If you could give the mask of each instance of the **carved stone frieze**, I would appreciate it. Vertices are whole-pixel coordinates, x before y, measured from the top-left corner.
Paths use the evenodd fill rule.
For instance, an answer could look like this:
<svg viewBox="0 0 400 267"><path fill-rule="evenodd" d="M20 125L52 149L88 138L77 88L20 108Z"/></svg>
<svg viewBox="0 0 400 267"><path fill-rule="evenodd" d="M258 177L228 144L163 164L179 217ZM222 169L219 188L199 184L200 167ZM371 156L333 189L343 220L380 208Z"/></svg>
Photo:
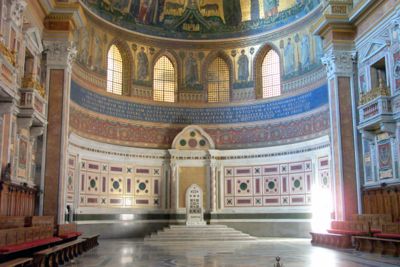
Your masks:
<svg viewBox="0 0 400 267"><path fill-rule="evenodd" d="M354 64L356 60L357 54L355 51L343 51L331 49L327 52L321 60L324 65L325 65L328 78L335 75L344 76L352 76L354 71Z"/></svg>

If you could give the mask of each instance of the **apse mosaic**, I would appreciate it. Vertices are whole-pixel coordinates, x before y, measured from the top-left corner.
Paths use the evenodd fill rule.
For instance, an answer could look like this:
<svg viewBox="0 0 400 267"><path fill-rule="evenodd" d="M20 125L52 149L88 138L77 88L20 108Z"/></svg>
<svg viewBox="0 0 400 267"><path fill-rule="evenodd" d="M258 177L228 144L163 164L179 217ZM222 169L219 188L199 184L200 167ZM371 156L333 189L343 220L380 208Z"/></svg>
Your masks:
<svg viewBox="0 0 400 267"><path fill-rule="evenodd" d="M83 0L87 7L96 14L114 24L138 32L164 37L195 39L213 39L244 36L250 34L255 34L275 29L300 19L306 15L320 4L320 0L213 0L125 0L121 1L109 0Z"/></svg>
<svg viewBox="0 0 400 267"><path fill-rule="evenodd" d="M74 169L76 162L75 157L71 155L69 159L69 163L67 183L67 190L68 196L74 194L74 181L77 181L79 185L79 207L94 207L145 208L158 208L160 205L160 191L161 169L157 167L144 167L100 162L83 159L80 161L78 169Z"/></svg>
<svg viewBox="0 0 400 267"><path fill-rule="evenodd" d="M258 207L281 206L304 206L311 205L311 191L312 187L315 182L313 176L312 161L305 161L270 165L241 167L225 167L224 171L225 181L225 207ZM326 177L328 183L330 183L329 178L329 173L321 176L322 181Z"/></svg>

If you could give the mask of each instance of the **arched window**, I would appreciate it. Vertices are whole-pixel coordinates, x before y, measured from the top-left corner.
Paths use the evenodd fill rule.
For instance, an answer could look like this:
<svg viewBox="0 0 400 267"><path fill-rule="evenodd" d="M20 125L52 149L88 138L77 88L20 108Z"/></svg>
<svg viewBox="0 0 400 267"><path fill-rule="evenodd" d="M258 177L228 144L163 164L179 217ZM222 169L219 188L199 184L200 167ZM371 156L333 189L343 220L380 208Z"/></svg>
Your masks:
<svg viewBox="0 0 400 267"><path fill-rule="evenodd" d="M156 101L175 102L176 89L177 87L175 69L172 63L168 57L162 56L156 63L154 66L153 90L154 91L153 98Z"/></svg>
<svg viewBox="0 0 400 267"><path fill-rule="evenodd" d="M123 62L121 54L117 46L116 45L112 45L109 50L108 52L107 63L107 92L113 93L115 94L122 95L123 72Z"/></svg>
<svg viewBox="0 0 400 267"><path fill-rule="evenodd" d="M272 49L270 49L264 58L262 65L262 97L267 98L281 95L281 85L280 64L279 55Z"/></svg>
<svg viewBox="0 0 400 267"><path fill-rule="evenodd" d="M221 57L217 57L209 66L207 71L208 91L208 102L230 102L230 79L229 66Z"/></svg>

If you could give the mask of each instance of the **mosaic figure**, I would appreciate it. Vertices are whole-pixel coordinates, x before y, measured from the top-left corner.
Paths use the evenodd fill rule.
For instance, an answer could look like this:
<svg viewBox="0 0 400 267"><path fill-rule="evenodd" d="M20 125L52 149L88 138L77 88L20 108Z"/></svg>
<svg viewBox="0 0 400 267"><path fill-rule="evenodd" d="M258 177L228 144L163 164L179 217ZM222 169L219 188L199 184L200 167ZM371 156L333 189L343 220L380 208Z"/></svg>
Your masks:
<svg viewBox="0 0 400 267"><path fill-rule="evenodd" d="M245 50L243 50L242 49L241 54L238 60L238 77L239 81L247 81L249 77L249 60L246 54L245 55Z"/></svg>
<svg viewBox="0 0 400 267"><path fill-rule="evenodd" d="M323 47L322 38L320 36L316 36L314 37L315 43L316 59L317 63L321 63L320 60L323 56L324 52L323 51Z"/></svg>
<svg viewBox="0 0 400 267"><path fill-rule="evenodd" d="M89 36L88 31L84 28L81 33L81 38L80 36L81 42L80 58L79 56L80 62L86 65L88 64L89 52L88 48L89 42Z"/></svg>
<svg viewBox="0 0 400 267"><path fill-rule="evenodd" d="M99 36L96 35L94 40L95 42L95 49L94 64L93 64L95 68L100 69L101 69L102 65L102 64L103 46Z"/></svg>
<svg viewBox="0 0 400 267"><path fill-rule="evenodd" d="M279 0L263 0L264 2L264 10L265 18L267 18L275 15L278 14L278 10Z"/></svg>
<svg viewBox="0 0 400 267"><path fill-rule="evenodd" d="M191 87L198 83L199 79L198 78L198 66L196 60L193 56L193 53L189 53L189 56L187 60L185 65L186 69L186 76L185 78L186 86Z"/></svg>
<svg viewBox="0 0 400 267"><path fill-rule="evenodd" d="M258 20L260 17L260 5L259 0L251 0L251 20Z"/></svg>
<svg viewBox="0 0 400 267"><path fill-rule="evenodd" d="M137 56L138 62L138 80L142 80L140 81L146 80L146 79L148 75L148 69L149 63L147 55L146 55L144 47L141 47L141 51L139 52Z"/></svg>
<svg viewBox="0 0 400 267"><path fill-rule="evenodd" d="M140 2L142 1L138 0L133 0L131 6L130 13L135 19L138 16L140 7Z"/></svg>
<svg viewBox="0 0 400 267"><path fill-rule="evenodd" d="M241 7L240 0L224 0L223 3L224 15L226 24L232 26L236 26L240 24L242 20L242 12Z"/></svg>
<svg viewBox="0 0 400 267"><path fill-rule="evenodd" d="M285 63L285 74L288 75L288 74L293 72L294 70L294 47L292 43L291 42L291 38L288 38L288 41L284 51Z"/></svg>
<svg viewBox="0 0 400 267"><path fill-rule="evenodd" d="M153 22L155 7L158 6L158 1L154 0L141 0L141 3L138 16L138 21L144 24L149 24Z"/></svg>
<svg viewBox="0 0 400 267"><path fill-rule="evenodd" d="M302 70L305 70L309 68L310 64L310 46L309 39L308 35L304 35L301 42L301 62Z"/></svg>

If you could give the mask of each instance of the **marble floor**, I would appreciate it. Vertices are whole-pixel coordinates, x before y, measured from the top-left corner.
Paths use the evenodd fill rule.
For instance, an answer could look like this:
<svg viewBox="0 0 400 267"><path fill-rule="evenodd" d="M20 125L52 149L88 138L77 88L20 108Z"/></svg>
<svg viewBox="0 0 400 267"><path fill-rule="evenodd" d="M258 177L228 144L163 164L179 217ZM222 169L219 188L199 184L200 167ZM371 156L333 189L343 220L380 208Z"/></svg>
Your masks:
<svg viewBox="0 0 400 267"><path fill-rule="evenodd" d="M400 259L389 256L381 256L377 254L361 253L354 250L336 250L320 247L312 247L308 239L276 239L268 238L250 242L194 242L159 244L146 244L141 240L100 240L100 246L82 255L64 266L95 267L113 266L156 267L172 267L176 266L183 267L254 267L258 266L273 267L276 262L275 257L280 256L284 267L385 267L400 266Z"/></svg>

